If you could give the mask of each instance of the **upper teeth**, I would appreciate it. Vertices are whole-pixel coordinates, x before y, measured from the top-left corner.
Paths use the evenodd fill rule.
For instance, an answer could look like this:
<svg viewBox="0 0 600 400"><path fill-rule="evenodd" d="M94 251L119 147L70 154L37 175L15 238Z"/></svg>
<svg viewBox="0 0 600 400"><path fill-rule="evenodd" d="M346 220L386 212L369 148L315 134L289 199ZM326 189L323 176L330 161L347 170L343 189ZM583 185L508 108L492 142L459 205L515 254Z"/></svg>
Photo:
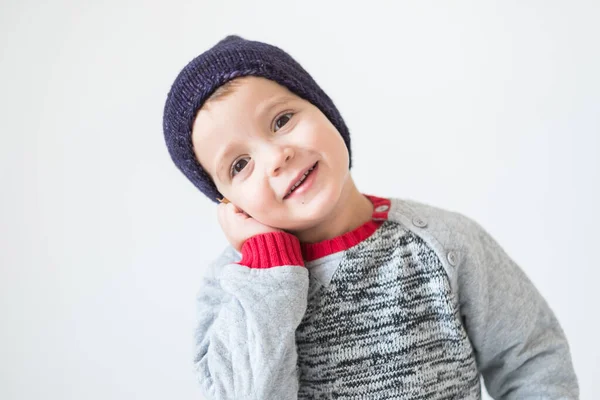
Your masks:
<svg viewBox="0 0 600 400"><path fill-rule="evenodd" d="M288 193L287 195L288 195L298 187L307 176L314 168L314 166L313 166L301 177L299 181L294 184L291 189Z"/></svg>

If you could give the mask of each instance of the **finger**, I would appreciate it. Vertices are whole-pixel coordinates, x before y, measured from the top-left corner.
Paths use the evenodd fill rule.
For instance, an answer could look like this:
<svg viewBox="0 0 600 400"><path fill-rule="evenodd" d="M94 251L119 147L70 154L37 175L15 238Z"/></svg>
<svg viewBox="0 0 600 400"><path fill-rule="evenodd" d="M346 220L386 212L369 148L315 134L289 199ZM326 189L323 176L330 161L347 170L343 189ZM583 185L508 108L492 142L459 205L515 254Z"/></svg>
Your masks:
<svg viewBox="0 0 600 400"><path fill-rule="evenodd" d="M226 207L226 204L222 203L224 204L219 204L217 207L217 216L220 223L223 223L227 218L227 214L228 216L229 212Z"/></svg>
<svg viewBox="0 0 600 400"><path fill-rule="evenodd" d="M228 207L230 205L233 210L234 214L244 214L244 211L239 207L233 203L229 202L231 203L228 203Z"/></svg>
<svg viewBox="0 0 600 400"><path fill-rule="evenodd" d="M234 204L230 202L231 203L227 203L226 206L229 213L233 215L237 213L238 208Z"/></svg>
<svg viewBox="0 0 600 400"><path fill-rule="evenodd" d="M217 206L217 214L219 215L223 215L226 211L226 204L222 203Z"/></svg>
<svg viewBox="0 0 600 400"><path fill-rule="evenodd" d="M238 207L236 207L233 203L229 203L225 205L226 209L225 213L226 217L229 221L233 221L238 219L242 215Z"/></svg>

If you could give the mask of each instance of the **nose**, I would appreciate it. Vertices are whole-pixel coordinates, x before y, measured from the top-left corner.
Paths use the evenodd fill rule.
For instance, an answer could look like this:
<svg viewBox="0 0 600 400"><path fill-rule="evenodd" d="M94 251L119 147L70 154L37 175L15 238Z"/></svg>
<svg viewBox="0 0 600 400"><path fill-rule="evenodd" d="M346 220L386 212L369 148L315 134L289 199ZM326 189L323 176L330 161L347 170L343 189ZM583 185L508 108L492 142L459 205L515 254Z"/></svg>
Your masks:
<svg viewBox="0 0 600 400"><path fill-rule="evenodd" d="M288 146L281 147L279 146L270 146L267 152L267 172L269 176L277 176L285 167L289 161L293 159L294 155L293 149Z"/></svg>

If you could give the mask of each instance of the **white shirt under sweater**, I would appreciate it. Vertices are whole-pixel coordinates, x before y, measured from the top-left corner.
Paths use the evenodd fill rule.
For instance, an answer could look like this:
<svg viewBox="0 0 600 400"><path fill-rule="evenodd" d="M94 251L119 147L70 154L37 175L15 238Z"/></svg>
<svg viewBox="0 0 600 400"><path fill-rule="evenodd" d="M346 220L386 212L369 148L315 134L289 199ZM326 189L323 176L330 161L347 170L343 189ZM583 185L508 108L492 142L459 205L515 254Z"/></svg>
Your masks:
<svg viewBox="0 0 600 400"><path fill-rule="evenodd" d="M481 399L480 375L484 378L487 391L494 399L578 399L578 386L566 338L551 309L523 272L481 226L466 216L410 200L387 199L366 195L374 204L376 228L357 243L348 242L349 234L317 245L301 244L293 236L259 235L250 239L241 254L229 246L207 271L198 294L198 319L194 364L204 394L209 399ZM341 242L350 244L337 252Z"/></svg>

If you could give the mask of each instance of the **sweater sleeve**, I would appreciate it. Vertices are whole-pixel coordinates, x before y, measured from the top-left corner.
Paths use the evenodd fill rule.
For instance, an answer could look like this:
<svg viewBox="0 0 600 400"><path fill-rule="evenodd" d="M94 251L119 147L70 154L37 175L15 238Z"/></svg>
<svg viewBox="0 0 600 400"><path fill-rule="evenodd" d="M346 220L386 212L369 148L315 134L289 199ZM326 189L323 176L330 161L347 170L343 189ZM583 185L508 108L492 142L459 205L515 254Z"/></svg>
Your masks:
<svg viewBox="0 0 600 400"><path fill-rule="evenodd" d="M460 308L467 331L474 348L479 371L482 373L487 391L495 399L579 399L578 383L573 367L567 339L557 319L548 304L525 274L496 241L477 222L467 219L469 241L465 260L458 268L458 281Z"/></svg>
<svg viewBox="0 0 600 400"><path fill-rule="evenodd" d="M198 319L195 335L195 351L194 364L197 378L207 400L235 399L262 400L276 399L280 400L297 399L298 387L297 356L295 332L306 310L308 286L308 271L303 265L298 238L283 231L258 235L246 241L242 250L243 257L240 263L214 263L205 274L197 298L197 313ZM245 259L252 260L248 265L242 265Z"/></svg>

